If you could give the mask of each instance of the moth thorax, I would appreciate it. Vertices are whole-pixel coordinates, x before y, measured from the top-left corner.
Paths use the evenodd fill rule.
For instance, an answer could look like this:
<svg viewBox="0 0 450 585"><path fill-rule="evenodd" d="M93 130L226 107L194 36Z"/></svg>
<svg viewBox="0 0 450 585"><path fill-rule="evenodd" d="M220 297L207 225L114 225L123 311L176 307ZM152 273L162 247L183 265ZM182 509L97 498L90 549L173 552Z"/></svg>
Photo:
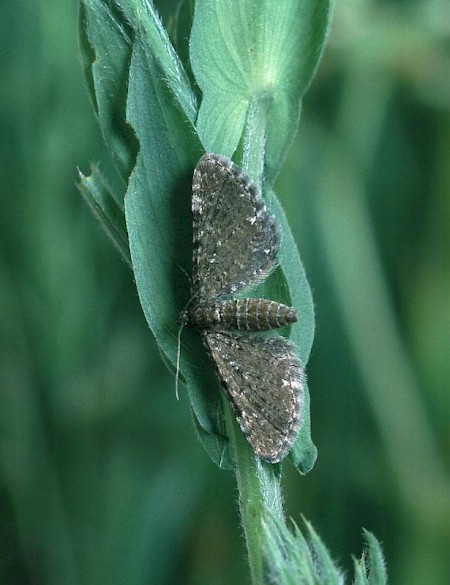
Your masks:
<svg viewBox="0 0 450 585"><path fill-rule="evenodd" d="M219 307L220 303L212 303L208 305L204 304L198 305L189 310L184 313L184 324L195 329L207 329L219 325L222 321L222 319Z"/></svg>
<svg viewBox="0 0 450 585"><path fill-rule="evenodd" d="M257 331L266 330L282 327L297 321L297 311L293 308L277 302L258 298L244 298L242 299L217 301L208 305L200 305L189 311L188 320L188 325L199 329L216 328Z"/></svg>

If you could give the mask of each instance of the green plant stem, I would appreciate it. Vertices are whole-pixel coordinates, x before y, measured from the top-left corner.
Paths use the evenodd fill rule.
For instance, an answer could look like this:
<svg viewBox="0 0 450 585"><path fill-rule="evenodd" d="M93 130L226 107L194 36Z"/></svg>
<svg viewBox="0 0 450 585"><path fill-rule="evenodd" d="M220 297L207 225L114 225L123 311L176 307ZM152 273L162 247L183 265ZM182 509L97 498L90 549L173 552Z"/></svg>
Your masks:
<svg viewBox="0 0 450 585"><path fill-rule="evenodd" d="M228 403L226 404L227 427L235 462L235 471L239 495L240 514L245 536L253 585L261 585L265 583L263 550L267 547L266 534L262 524L269 524L273 518L284 524L283 505L280 481L280 466L266 463L255 454L243 436L237 425ZM250 102L243 139L243 168L260 187L263 180L267 111L270 101L265 97L254 96Z"/></svg>
<svg viewBox="0 0 450 585"><path fill-rule="evenodd" d="M243 154L242 167L251 178L257 183L260 188L263 182L264 161L265 153L267 116L270 100L263 94L256 94L251 97L243 138Z"/></svg>
<svg viewBox="0 0 450 585"><path fill-rule="evenodd" d="M280 466L268 464L260 459L253 451L243 436L236 422L230 407L226 402L226 418L228 433L234 455L236 477L239 494L239 504L241 519L246 541L250 569L253 585L260 585L264 584L264 563L263 552L266 545L266 533L263 529L263 523L268 524L275 518L280 522L284 522L280 477Z"/></svg>

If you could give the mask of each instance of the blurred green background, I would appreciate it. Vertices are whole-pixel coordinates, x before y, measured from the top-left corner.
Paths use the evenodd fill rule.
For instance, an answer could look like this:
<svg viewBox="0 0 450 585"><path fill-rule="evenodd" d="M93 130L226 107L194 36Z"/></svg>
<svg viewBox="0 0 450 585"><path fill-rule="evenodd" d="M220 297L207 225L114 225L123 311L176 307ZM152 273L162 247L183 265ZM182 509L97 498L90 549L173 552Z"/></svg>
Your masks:
<svg viewBox="0 0 450 585"><path fill-rule="evenodd" d="M2 60L0 126L1 172L0 265L0 582L7 584L226 584L248 582L244 545L238 518L234 476L213 466L195 436L185 391L176 402L173 377L167 372L142 315L131 275L97 224L76 189L77 167L88 174L90 161L108 162L83 80L77 49L77 6L75 1L43 2L1 2L0 37ZM450 433L450 196L450 6L446 0L338 0L332 32L320 69L304 102L300 130L276 187L287 212L313 289L317 314L317 334L308 370L311 395L313 436L320 453L315 469L305 478L284 464L287 513L300 523L302 514L311 521L344 571L351 571L351 555L360 556L362 526L382 540L392 584L450 584L450 492L449 473ZM168 27L179 2L157 2Z"/></svg>

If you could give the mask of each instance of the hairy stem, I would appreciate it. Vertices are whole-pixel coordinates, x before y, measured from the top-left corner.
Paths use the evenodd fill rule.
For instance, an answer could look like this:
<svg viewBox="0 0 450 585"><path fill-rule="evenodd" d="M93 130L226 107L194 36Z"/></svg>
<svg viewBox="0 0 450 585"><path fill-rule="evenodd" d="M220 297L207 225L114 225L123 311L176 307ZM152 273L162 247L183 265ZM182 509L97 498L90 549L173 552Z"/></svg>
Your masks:
<svg viewBox="0 0 450 585"><path fill-rule="evenodd" d="M275 519L280 522L284 523L283 504L280 481L281 466L267 463L261 460L253 451L243 436L227 404L227 426L234 456L236 477L239 494L240 513L245 535L252 581L256 585L261 585L265 582L264 571L264 551L267 546L266 537L267 532L263 528L263 524L269 524ZM250 103L243 140L243 168L260 187L263 182L264 157L265 153L267 111L269 102L265 97L254 96Z"/></svg>

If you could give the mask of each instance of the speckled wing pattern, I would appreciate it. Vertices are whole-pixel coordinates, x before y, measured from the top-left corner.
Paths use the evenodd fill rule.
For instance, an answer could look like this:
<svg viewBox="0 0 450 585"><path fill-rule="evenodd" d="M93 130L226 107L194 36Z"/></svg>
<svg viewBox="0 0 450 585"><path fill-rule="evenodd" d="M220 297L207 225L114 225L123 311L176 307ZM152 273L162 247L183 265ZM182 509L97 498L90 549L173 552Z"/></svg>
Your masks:
<svg viewBox="0 0 450 585"><path fill-rule="evenodd" d="M280 235L274 216L266 209L260 192L243 171L227 158L209 153L201 158L194 172L192 208L193 214L193 307L183 313L182 322L198 329L209 352L242 430L253 449L260 457L271 463L276 463L288 454L298 433L303 403L304 387L304 373L292 344L280 335L265 336L255 333L232 331L249 329L247 319L256 315L239 314L235 319L226 318L221 296L237 292L264 279L276 265L276 258L280 244ZM291 318L272 326L283 326L297 320L296 311L269 300L258 300L240 306L258 307L263 304L267 309L274 306L287 309ZM277 317L284 310L276 308Z"/></svg>
<svg viewBox="0 0 450 585"><path fill-rule="evenodd" d="M201 158L194 171L192 204L193 220L193 290L199 303L209 301L220 294L233 293L265 278L276 265L276 256L279 250L280 238L275 220L265 207L261 194L245 173L230 160L222 156L208 153Z"/></svg>
<svg viewBox="0 0 450 585"><path fill-rule="evenodd" d="M299 428L302 405L304 381L303 371L290 343L284 338L280 336L241 335L223 331L209 331L204 333L205 342L212 356L241 429L254 450L260 457L271 463L276 463L288 454L297 435Z"/></svg>

